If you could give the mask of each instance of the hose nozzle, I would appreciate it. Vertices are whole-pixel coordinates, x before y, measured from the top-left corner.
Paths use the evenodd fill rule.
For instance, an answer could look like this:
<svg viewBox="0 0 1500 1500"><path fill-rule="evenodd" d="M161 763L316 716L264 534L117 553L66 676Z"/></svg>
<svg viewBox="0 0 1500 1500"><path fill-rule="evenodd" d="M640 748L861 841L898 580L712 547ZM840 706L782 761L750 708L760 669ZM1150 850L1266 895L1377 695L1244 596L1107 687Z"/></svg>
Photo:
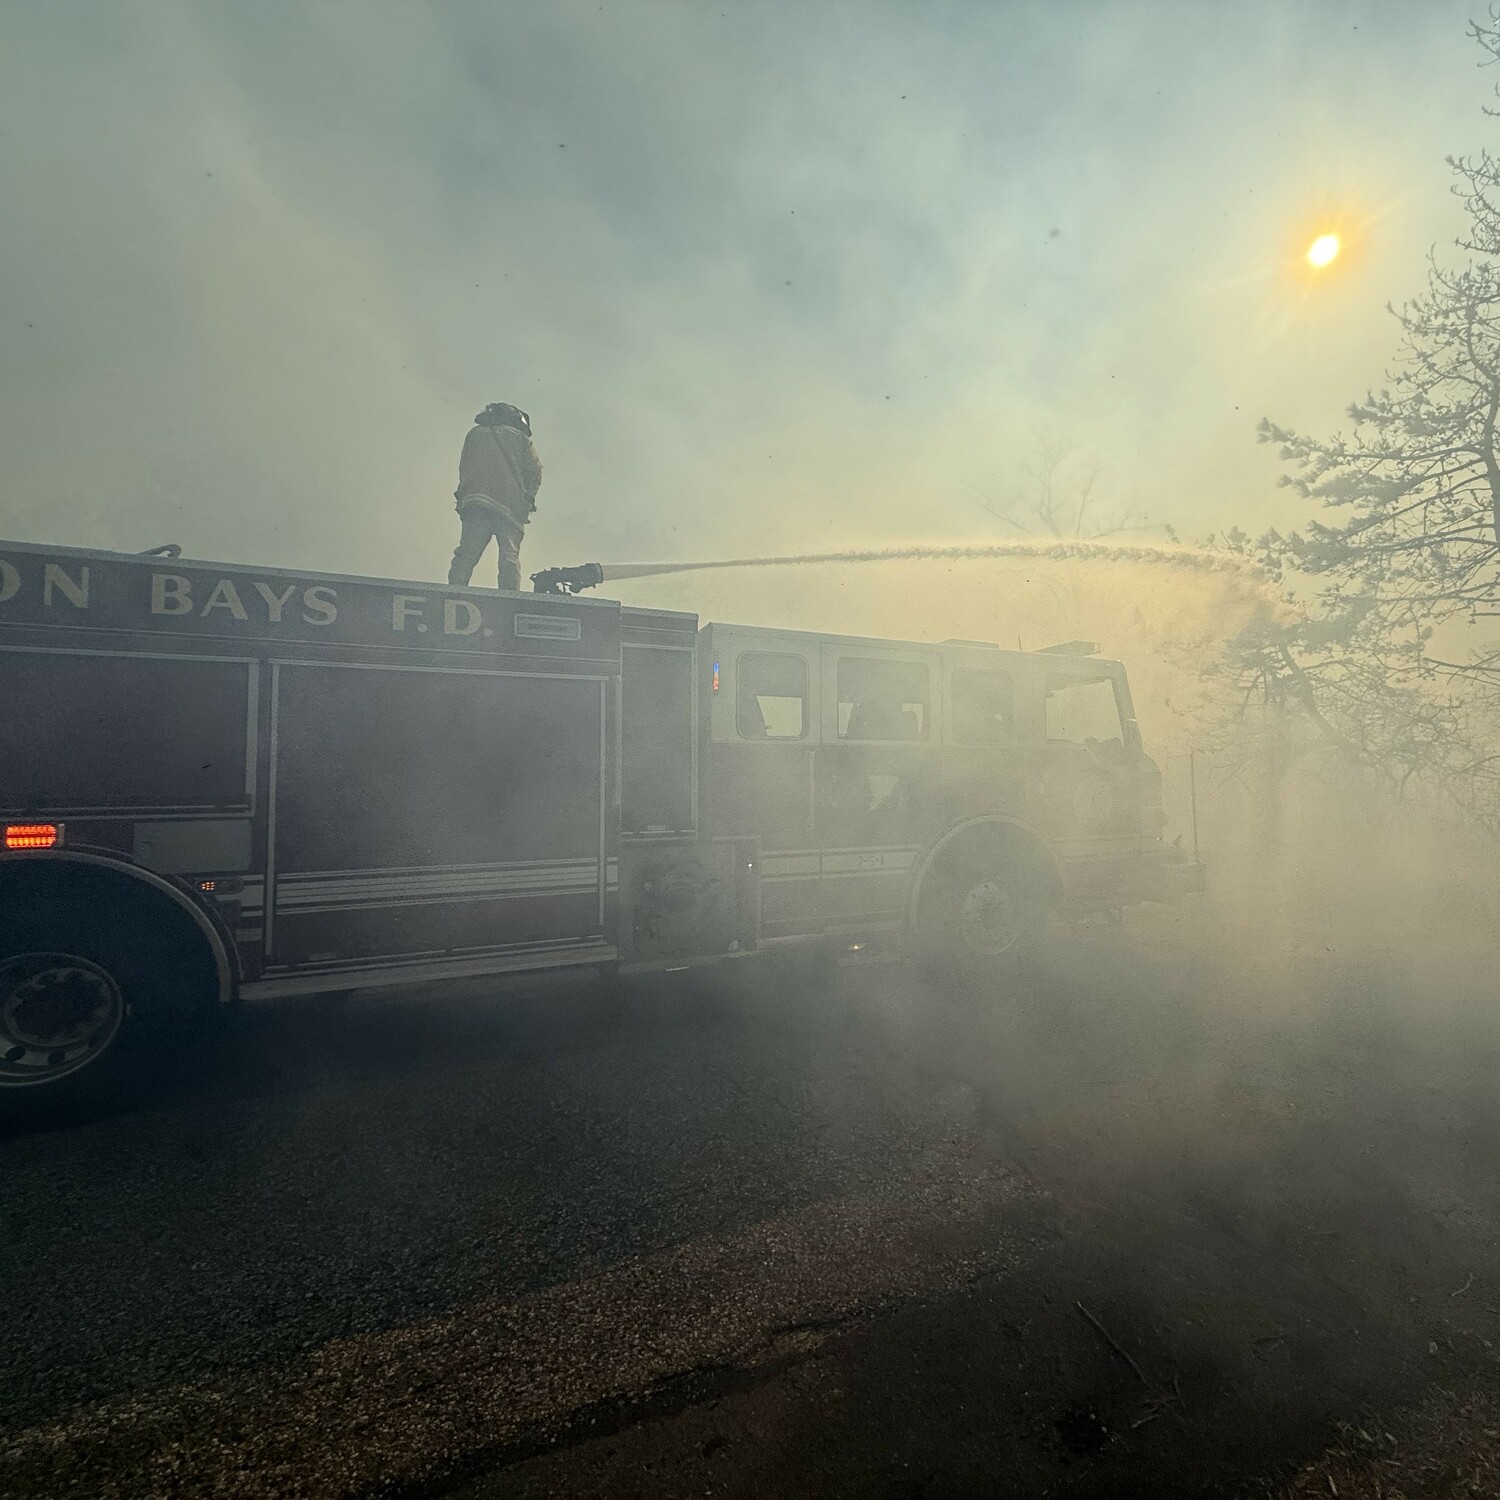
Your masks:
<svg viewBox="0 0 1500 1500"><path fill-rule="evenodd" d="M596 562L583 565L545 569L531 575L533 591L539 594L575 594L598 585L605 580L604 568Z"/></svg>

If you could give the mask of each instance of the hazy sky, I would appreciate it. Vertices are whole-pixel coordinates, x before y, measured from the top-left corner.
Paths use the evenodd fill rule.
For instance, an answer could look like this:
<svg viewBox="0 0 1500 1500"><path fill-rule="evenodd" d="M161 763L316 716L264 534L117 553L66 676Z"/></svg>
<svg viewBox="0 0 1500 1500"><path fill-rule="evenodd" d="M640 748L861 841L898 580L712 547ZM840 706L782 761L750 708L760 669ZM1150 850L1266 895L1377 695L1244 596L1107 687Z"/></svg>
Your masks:
<svg viewBox="0 0 1500 1500"><path fill-rule="evenodd" d="M1261 414L1322 430L1381 372L1394 342L1382 305L1420 288L1425 250L1457 230L1443 157L1500 137L1481 111L1493 82L1464 33L1470 6L1439 0L1029 4L619 0L608 3L75 3L4 0L0 14L0 535L129 549L177 539L191 554L329 570L440 578L453 543L455 458L472 413L492 399L530 408L547 476L525 563L773 551L1004 533L976 501L1010 495L1040 435L1095 456L1106 494L1194 535L1237 521L1251 528L1296 517L1252 431ZM1345 261L1313 285L1297 259L1314 232L1333 221L1351 237Z"/></svg>

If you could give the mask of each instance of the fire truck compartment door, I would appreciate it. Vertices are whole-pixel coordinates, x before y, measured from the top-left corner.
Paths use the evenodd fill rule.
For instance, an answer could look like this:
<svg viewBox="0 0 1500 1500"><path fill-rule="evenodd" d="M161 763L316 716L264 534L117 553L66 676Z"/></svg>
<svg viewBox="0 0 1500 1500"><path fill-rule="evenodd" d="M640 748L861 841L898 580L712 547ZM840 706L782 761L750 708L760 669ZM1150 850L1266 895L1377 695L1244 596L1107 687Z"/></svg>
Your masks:
<svg viewBox="0 0 1500 1500"><path fill-rule="evenodd" d="M467 670L280 663L274 668L273 806L267 935L270 965L280 968L563 948L602 941L613 832L607 795L610 693L603 678Z"/></svg>

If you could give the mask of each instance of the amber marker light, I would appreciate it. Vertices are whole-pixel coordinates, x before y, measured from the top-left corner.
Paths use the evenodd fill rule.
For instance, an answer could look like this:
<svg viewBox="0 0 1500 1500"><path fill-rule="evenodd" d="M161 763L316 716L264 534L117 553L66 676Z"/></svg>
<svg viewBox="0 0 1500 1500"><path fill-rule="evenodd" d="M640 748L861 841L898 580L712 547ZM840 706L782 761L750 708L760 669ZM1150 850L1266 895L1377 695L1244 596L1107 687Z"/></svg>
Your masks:
<svg viewBox="0 0 1500 1500"><path fill-rule="evenodd" d="M48 823L5 824L4 846L7 851L49 849L57 846L62 842L63 825Z"/></svg>

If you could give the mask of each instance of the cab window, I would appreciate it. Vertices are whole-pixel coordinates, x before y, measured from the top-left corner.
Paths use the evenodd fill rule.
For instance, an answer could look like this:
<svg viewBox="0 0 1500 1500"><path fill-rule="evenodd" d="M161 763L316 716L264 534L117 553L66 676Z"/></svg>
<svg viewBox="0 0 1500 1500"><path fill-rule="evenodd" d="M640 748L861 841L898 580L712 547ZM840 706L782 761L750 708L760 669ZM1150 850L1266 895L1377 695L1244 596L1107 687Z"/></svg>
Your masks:
<svg viewBox="0 0 1500 1500"><path fill-rule="evenodd" d="M794 740L805 737L808 720L808 678L806 662L802 657L785 653L753 652L741 655L738 660L737 729L741 738L759 740Z"/></svg>
<svg viewBox="0 0 1500 1500"><path fill-rule="evenodd" d="M924 662L904 662L862 657L840 657L837 665L838 733L840 739L889 741L926 739L928 732L929 669Z"/></svg>
<svg viewBox="0 0 1500 1500"><path fill-rule="evenodd" d="M1014 694L1011 673L988 669L955 669L952 675L952 733L956 743L974 745L1006 743L1014 739Z"/></svg>
<svg viewBox="0 0 1500 1500"><path fill-rule="evenodd" d="M1088 677L1057 676L1047 678L1045 722L1047 740L1123 749L1124 739L1122 719L1113 676Z"/></svg>

